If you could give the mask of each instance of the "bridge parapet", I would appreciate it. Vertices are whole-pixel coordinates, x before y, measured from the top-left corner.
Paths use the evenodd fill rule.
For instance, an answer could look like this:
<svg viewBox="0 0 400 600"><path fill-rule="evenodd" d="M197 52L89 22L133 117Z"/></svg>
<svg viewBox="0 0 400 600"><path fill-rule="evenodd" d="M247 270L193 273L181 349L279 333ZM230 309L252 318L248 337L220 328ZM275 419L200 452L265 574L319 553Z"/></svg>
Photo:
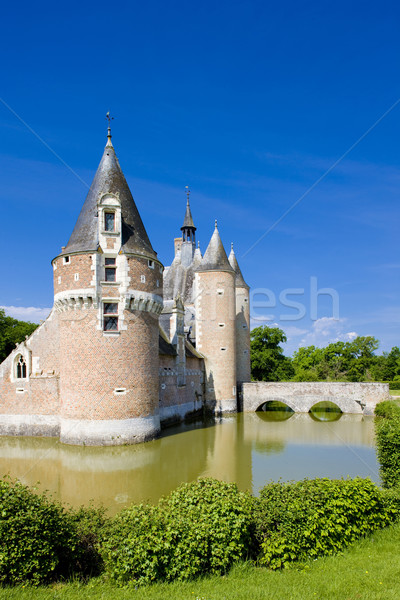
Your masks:
<svg viewBox="0 0 400 600"><path fill-rule="evenodd" d="M260 408L265 402L278 401L285 403L296 412L309 412L313 405L322 401L329 401L334 403L345 413L373 415L376 404L390 398L389 385L384 383L344 382L252 382L243 384L243 412L253 412Z"/></svg>

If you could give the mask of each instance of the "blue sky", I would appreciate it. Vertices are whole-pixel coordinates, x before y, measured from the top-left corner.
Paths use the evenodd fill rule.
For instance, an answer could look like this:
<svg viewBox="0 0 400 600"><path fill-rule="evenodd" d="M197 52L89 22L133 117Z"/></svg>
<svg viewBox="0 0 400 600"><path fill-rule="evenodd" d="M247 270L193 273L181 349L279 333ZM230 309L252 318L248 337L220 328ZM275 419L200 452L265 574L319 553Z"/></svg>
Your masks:
<svg viewBox="0 0 400 600"><path fill-rule="evenodd" d="M18 318L40 320L53 303L51 260L67 242L83 202L105 145L107 109L114 115L112 141L154 247L166 266L172 261L173 239L179 233L185 205L185 185L190 185L192 210L203 252L211 236L215 217L227 251L232 240L240 265L254 294L253 325L277 323L288 335L287 353L304 344L323 345L337 339L350 339L356 335L373 335L381 341L380 351L400 344L399 273L400 103L383 116L400 99L400 8L397 2L268 2L264 1L134 2L21 3L3 6L1 42L3 62L0 100L1 151L0 200L5 220L0 238L3 279L0 304ZM321 288L331 288L339 299L338 313L334 315L331 295L319 295L316 314L311 315L310 278ZM296 316L296 309L284 307L278 299L281 293L306 307L302 319L282 319L282 315ZM282 215L304 195L303 199L281 220Z"/></svg>

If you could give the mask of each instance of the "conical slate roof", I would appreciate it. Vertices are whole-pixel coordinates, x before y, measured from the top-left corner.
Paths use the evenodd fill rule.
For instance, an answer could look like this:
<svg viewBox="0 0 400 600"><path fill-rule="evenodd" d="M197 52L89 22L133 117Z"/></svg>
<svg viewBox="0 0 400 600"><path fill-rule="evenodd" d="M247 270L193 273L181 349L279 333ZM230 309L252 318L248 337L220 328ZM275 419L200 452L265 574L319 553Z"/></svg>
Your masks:
<svg viewBox="0 0 400 600"><path fill-rule="evenodd" d="M244 279L241 270L237 261L236 256L233 249L233 243L231 246L231 251L228 259L231 266L234 270L236 274L236 278L235 281L236 287L240 287L249 288Z"/></svg>
<svg viewBox="0 0 400 600"><path fill-rule="evenodd" d="M118 195L121 205L122 227L122 242L121 247L122 251L156 256L149 239L127 183L120 166L109 133L108 141L98 168L77 221L68 243L64 251L66 253L89 251L96 251L99 245L98 226L98 213L97 202L103 194L109 193Z"/></svg>
<svg viewBox="0 0 400 600"><path fill-rule="evenodd" d="M196 270L197 272L210 271L224 271L233 272L234 270L229 262L220 237L217 227L217 222L215 225L215 229L200 265Z"/></svg>
<svg viewBox="0 0 400 600"><path fill-rule="evenodd" d="M196 227L194 225L190 207L189 200L188 198L187 202L186 211L184 220L183 225L180 230L182 230L186 228L191 228L196 231Z"/></svg>

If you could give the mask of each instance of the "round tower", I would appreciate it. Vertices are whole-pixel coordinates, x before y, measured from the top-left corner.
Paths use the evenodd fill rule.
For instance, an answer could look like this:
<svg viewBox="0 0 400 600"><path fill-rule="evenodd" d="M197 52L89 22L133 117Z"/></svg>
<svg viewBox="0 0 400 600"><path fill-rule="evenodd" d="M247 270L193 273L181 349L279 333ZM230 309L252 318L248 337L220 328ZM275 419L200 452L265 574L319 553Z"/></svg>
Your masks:
<svg viewBox="0 0 400 600"><path fill-rule="evenodd" d="M158 406L158 371L159 315L162 309L162 293L163 267L152 247L113 148L110 130L103 156L68 244L53 261L55 306L59 313L60 333L60 409L61 417L60 440L72 444L111 445L140 442L155 437L160 429Z"/></svg>
<svg viewBox="0 0 400 600"><path fill-rule="evenodd" d="M236 383L236 331L235 322L236 318L235 301L235 272L229 263L219 235L216 222L215 230L202 260L195 273L196 338L196 349L205 356L205 387L206 403L209 408L217 413L226 412L236 412L237 408Z"/></svg>
<svg viewBox="0 0 400 600"><path fill-rule="evenodd" d="M250 382L251 378L250 351L250 307L249 288L244 279L235 255L232 243L230 254L228 260L235 272L235 293L236 315L236 374L238 387L245 382Z"/></svg>

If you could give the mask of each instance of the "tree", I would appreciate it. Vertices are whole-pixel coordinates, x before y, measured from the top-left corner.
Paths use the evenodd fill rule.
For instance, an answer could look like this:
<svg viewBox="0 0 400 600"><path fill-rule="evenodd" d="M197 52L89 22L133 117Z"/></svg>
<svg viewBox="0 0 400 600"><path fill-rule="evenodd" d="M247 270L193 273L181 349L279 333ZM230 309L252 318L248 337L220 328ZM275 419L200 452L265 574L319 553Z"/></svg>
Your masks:
<svg viewBox="0 0 400 600"><path fill-rule="evenodd" d="M319 381L321 378L320 367L323 360L323 349L313 346L301 347L296 351L294 353L292 363L295 373L293 379L295 381Z"/></svg>
<svg viewBox="0 0 400 600"><path fill-rule="evenodd" d="M290 380L294 373L291 359L283 355L283 349L279 344L286 342L287 340L285 333L279 328L273 328L266 326L261 326L252 330L251 335L251 347L250 351L251 361L251 369L252 379L258 381L273 381Z"/></svg>
<svg viewBox="0 0 400 600"><path fill-rule="evenodd" d="M25 337L31 335L38 325L34 323L21 321L5 315L4 309L0 309L0 363L10 354L17 344L23 341Z"/></svg>

